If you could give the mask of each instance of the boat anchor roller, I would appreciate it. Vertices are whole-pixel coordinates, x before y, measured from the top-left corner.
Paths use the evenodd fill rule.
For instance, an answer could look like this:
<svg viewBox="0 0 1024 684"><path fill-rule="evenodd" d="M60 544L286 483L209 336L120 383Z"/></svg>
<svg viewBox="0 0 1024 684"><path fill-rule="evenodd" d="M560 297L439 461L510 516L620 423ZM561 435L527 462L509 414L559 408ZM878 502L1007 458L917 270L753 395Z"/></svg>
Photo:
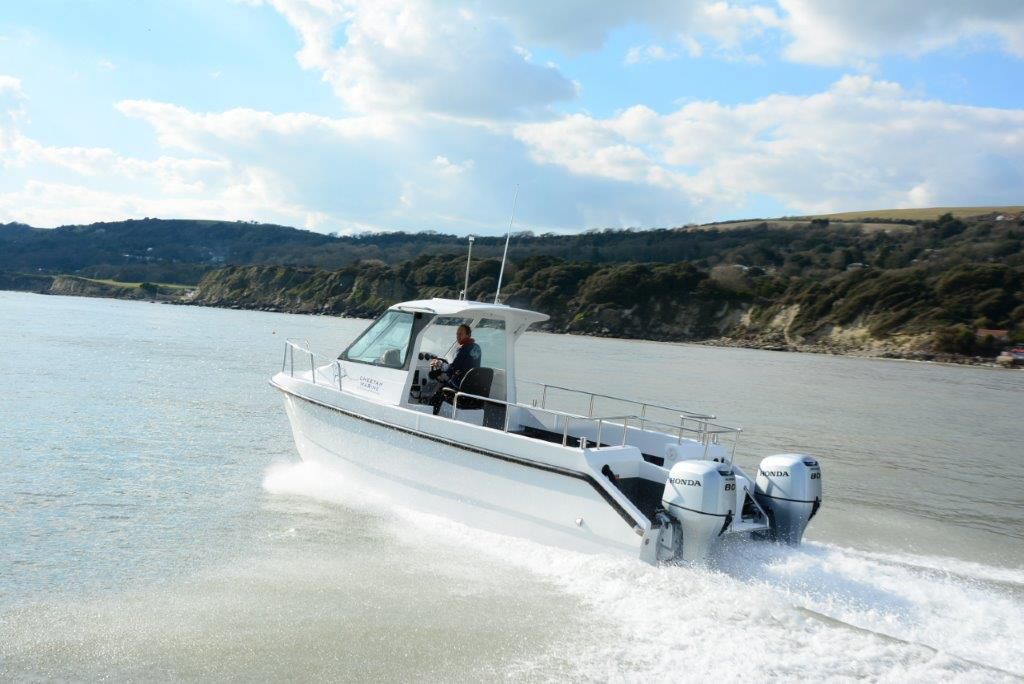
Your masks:
<svg viewBox="0 0 1024 684"><path fill-rule="evenodd" d="M732 523L736 501L736 478L731 466L716 462L699 460L689 460L676 463L671 469L662 497L662 503L665 509L678 523L682 539L677 542L679 559L686 561L698 560L707 556L722 534L726 532Z"/></svg>
<svg viewBox="0 0 1024 684"><path fill-rule="evenodd" d="M816 459L802 454L779 454L764 458L760 463L755 484L755 498L768 515L770 523L768 537L773 540L794 545L799 543L808 524L820 507L822 499L822 485L820 465Z"/></svg>

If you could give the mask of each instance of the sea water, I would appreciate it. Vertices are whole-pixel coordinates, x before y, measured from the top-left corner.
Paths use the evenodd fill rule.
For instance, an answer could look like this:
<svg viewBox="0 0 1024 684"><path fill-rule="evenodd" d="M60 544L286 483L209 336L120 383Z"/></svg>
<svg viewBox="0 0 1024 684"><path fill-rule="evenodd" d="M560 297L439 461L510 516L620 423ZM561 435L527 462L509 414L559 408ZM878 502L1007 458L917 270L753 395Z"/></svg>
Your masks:
<svg viewBox="0 0 1024 684"><path fill-rule="evenodd" d="M1020 410L1024 374L1011 371L527 333L521 344L520 373L527 377L715 413L724 422L744 426L735 460L751 471L764 454L798 450L822 459L826 501L800 549L730 541L710 563L651 567L625 557L589 556L484 532L398 507L297 459L280 398L266 381L281 364L284 337L298 337L325 354L336 353L366 325L361 321L0 292L0 679L526 680L671 681L828 678L1014 680L1024 675L1024 464Z"/></svg>

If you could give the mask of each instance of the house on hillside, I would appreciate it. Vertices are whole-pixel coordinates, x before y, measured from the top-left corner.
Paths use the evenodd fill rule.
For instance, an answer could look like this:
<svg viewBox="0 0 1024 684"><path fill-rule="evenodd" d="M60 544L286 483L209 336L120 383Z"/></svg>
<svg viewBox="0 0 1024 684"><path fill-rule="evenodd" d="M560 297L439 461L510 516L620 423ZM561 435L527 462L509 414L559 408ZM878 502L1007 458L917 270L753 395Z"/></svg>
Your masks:
<svg viewBox="0 0 1024 684"><path fill-rule="evenodd" d="M1000 342L1002 343L1009 342L1009 330L988 329L978 328L975 333L978 340L983 340L990 336L992 337L995 342Z"/></svg>

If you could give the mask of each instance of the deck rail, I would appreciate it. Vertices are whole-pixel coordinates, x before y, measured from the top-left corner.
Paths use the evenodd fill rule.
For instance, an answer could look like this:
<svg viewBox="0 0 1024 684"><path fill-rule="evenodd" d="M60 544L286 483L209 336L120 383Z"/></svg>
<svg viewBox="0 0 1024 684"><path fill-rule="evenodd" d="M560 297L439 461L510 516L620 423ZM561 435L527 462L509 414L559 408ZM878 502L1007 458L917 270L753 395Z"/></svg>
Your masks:
<svg viewBox="0 0 1024 684"><path fill-rule="evenodd" d="M296 367L296 350L299 354L300 373L304 370L304 366L308 363L312 384L328 386L339 390L343 390L343 378L347 376L339 360L326 357L310 350L308 340L299 340L295 338L286 338L281 372L288 372L291 377L295 377ZM318 367L320 372L318 378Z"/></svg>
<svg viewBox="0 0 1024 684"><path fill-rule="evenodd" d="M530 385L541 388L541 397L540 402L542 408L546 406L548 391L553 390L561 391L586 396L589 401L589 413L592 414L595 400L601 398L623 403L635 405L640 407L640 417L645 417L647 409L657 409L666 410L692 419L705 420L715 420L718 416L659 404L651 402L643 402L629 398L611 395L546 383L525 379L518 379L517 384Z"/></svg>
<svg viewBox="0 0 1024 684"><path fill-rule="evenodd" d="M476 402L506 406L503 431L508 433L511 413L508 408L517 408L556 416L555 429L557 433L560 418L562 418L562 446L567 446L569 437L576 439L576 435L570 435L569 426L572 421L590 422L596 425L596 438L593 448L599 449L607 445L603 441L604 429L606 425L621 430L622 437L618 446L626 446L629 442L630 421L636 421L641 431L647 426L662 428L664 434L675 434L679 445L686 439L692 439L702 445L705 460L712 445L719 445L723 437L732 437L727 463L731 464L734 459L741 428L705 422L698 427L689 427L682 423L678 425L648 419L643 423L640 416L633 414L606 416L585 416L562 411L506 401L463 392L454 392L452 420L458 420L459 398L471 399ZM579 437L579 448L587 448L587 437Z"/></svg>
<svg viewBox="0 0 1024 684"><path fill-rule="evenodd" d="M638 421L639 429L643 430L650 426L669 429L670 433L679 433L680 442L683 434L693 433L696 440L704 444L718 444L723 437L732 437L733 442L731 452L735 453L741 428L711 422L717 419L716 415L692 411L651 402L644 402L628 398L524 379L520 379L516 383L540 388L539 408L547 409L548 395L551 390L582 396L588 403L588 417L593 417L595 401L599 398L638 407L640 412L634 418ZM648 417L648 409L654 409L678 415L679 424L672 424Z"/></svg>
<svg viewBox="0 0 1024 684"><path fill-rule="evenodd" d="M570 426L590 423L595 429L596 437L592 447L598 449L608 446L603 439L608 428L622 432L618 447L629 444L630 430L634 428L642 432L650 428L667 435L675 435L678 444L689 438L703 446L705 458L712 445L718 445L724 437L733 437L728 462L733 460L741 428L713 423L714 415L698 413L656 404L521 379L520 383L535 385L542 388L540 405L506 401L465 392L454 392L452 418L457 421L460 399L506 407L502 430L508 433L513 408L553 416L555 433L561 432L561 446L568 446L569 439L579 439L579 448L587 448L588 440L585 436L578 437L570 432ZM308 365L309 382L343 392L346 373L339 360L326 357L310 350L308 340L286 339L281 371L295 378L296 372L305 373ZM577 393L589 397L588 415L546 407L548 389ZM640 412L615 415L594 415L594 402L597 397L640 406ZM670 423L650 418L646 415L649 407L679 413L679 423Z"/></svg>

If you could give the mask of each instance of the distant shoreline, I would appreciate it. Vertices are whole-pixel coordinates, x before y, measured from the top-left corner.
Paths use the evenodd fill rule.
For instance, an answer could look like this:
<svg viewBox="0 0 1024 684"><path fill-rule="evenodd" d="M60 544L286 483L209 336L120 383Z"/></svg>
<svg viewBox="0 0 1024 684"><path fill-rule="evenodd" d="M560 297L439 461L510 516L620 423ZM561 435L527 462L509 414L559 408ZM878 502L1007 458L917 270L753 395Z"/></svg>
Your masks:
<svg viewBox="0 0 1024 684"><path fill-rule="evenodd" d="M797 354L810 354L881 360L926 363L953 366L966 366L1007 370L1024 370L1024 368L1009 368L995 363L994 359L949 355L902 354L891 350L876 352L865 350L842 350L820 345L783 345L743 339L717 338L694 340L632 337L586 332L577 332L540 328L535 328L530 331L549 334L611 339L629 342L637 341L670 344L684 344L720 348L737 348ZM333 317L341 319L372 320L372 317L341 315L336 314L289 310L285 308L237 304L225 305L187 301L181 293L174 296L149 297L132 294L131 296L80 292L55 292L30 289L0 288L0 291L19 292L49 296L61 296L121 300L170 305L308 316ZM120 290L129 290L126 286Z"/></svg>

